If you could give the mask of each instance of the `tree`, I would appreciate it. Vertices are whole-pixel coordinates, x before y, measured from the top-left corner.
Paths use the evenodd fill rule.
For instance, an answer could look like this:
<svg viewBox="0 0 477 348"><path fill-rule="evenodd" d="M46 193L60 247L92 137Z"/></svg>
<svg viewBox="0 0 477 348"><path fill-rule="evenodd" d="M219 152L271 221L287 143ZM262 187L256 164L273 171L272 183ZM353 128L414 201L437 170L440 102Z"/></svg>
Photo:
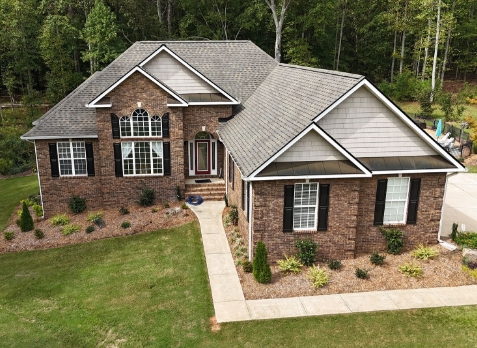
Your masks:
<svg viewBox="0 0 477 348"><path fill-rule="evenodd" d="M20 218L20 228L22 232L32 231L34 227L34 223L31 215L29 211L28 207L25 202L23 202L22 207L22 212Z"/></svg>
<svg viewBox="0 0 477 348"><path fill-rule="evenodd" d="M275 26L276 33L275 46L275 59L277 62L281 62L281 45L282 31L286 12L288 8L293 0L277 0L277 4L274 0L265 0L265 1L272 12L272 14ZM281 1L281 7L280 13L278 16L277 9L277 5L279 5Z"/></svg>
<svg viewBox="0 0 477 348"><path fill-rule="evenodd" d="M439 41L440 28L441 20L441 0L439 0L438 3L438 8L436 26L436 31L435 46L433 64L432 73L431 88L430 101L432 102L434 98L435 93L436 77L436 72L437 60Z"/></svg>
<svg viewBox="0 0 477 348"><path fill-rule="evenodd" d="M255 255L253 262L253 274L255 279L260 283L271 283L271 270L268 261L267 251L264 242L259 241L256 248Z"/></svg>

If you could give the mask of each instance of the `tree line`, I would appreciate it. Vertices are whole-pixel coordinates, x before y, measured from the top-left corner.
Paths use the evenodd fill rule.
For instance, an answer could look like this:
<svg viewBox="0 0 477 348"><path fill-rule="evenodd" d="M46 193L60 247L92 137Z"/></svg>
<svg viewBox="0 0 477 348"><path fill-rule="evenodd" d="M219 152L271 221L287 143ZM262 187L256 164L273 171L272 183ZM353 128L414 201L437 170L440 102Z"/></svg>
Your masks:
<svg viewBox="0 0 477 348"><path fill-rule="evenodd" d="M477 0L320 0L34 0L0 0L0 86L3 95L8 95L13 103L21 94L23 103L32 104L45 99L51 103L56 103L94 72L102 69L136 40L251 40L277 60L288 63L363 74L376 83L387 82L392 83L404 73L416 80L429 81L433 91L446 78L467 79L474 76L477 69Z"/></svg>

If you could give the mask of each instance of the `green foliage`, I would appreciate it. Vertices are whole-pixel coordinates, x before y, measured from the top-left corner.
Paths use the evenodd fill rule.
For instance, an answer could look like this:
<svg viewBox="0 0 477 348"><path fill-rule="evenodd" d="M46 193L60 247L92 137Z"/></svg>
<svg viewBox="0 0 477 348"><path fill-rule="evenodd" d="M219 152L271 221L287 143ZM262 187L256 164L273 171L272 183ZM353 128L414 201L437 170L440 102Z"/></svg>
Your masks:
<svg viewBox="0 0 477 348"><path fill-rule="evenodd" d="M384 81L379 85L379 89L383 91L386 95L397 101L412 101L416 100L416 92L419 88L419 84L414 75L409 71L404 71L403 73L396 76L394 82L392 83Z"/></svg>
<svg viewBox="0 0 477 348"><path fill-rule="evenodd" d="M255 252L255 256L253 262L253 274L255 279L260 283L266 284L271 282L271 271L270 267L268 263L268 256L266 248L263 242L259 241L256 248Z"/></svg>
<svg viewBox="0 0 477 348"><path fill-rule="evenodd" d="M43 215L43 210L41 205L34 203L36 204L33 204L32 208L35 213L36 217L42 217Z"/></svg>
<svg viewBox="0 0 477 348"><path fill-rule="evenodd" d="M95 228L95 226L93 225L91 225L87 227L85 231L87 234L94 232Z"/></svg>
<svg viewBox="0 0 477 348"><path fill-rule="evenodd" d="M315 288L323 287L329 283L330 278L326 270L322 268L313 265L309 270L307 277Z"/></svg>
<svg viewBox="0 0 477 348"><path fill-rule="evenodd" d="M34 227L34 223L31 215L28 208L27 204L23 201L22 208L22 212L20 218L20 228L22 232L32 231Z"/></svg>
<svg viewBox="0 0 477 348"><path fill-rule="evenodd" d="M356 268L355 273L356 277L360 279L367 279L368 277L368 270L363 269L359 268Z"/></svg>
<svg viewBox="0 0 477 348"><path fill-rule="evenodd" d="M181 206L182 209L185 210L189 209L188 205L185 203L184 202Z"/></svg>
<svg viewBox="0 0 477 348"><path fill-rule="evenodd" d="M58 214L54 216L50 219L50 220L53 226L63 226L68 224L69 222L69 217L65 214Z"/></svg>
<svg viewBox="0 0 477 348"><path fill-rule="evenodd" d="M403 265L398 267L399 271L409 277L413 277L417 278L421 277L423 272L421 267L417 264L413 263L404 263Z"/></svg>
<svg viewBox="0 0 477 348"><path fill-rule="evenodd" d="M427 117L431 117L434 110L433 106L433 102L430 101L432 91L430 86L427 82L426 84L421 84L421 85L417 90L417 98L420 105L421 111L422 116Z"/></svg>
<svg viewBox="0 0 477 348"><path fill-rule="evenodd" d="M394 228L387 229L382 227L379 228L381 232L385 238L387 243L387 252L391 254L396 255L401 251L404 246L404 232L398 229Z"/></svg>
<svg viewBox="0 0 477 348"><path fill-rule="evenodd" d="M421 260L427 260L435 258L439 255L439 252L433 248L429 247L425 247L423 244L419 244L411 253L414 258Z"/></svg>
<svg viewBox="0 0 477 348"><path fill-rule="evenodd" d="M339 260L331 260L329 261L328 262L328 267L333 270L337 270L341 268L342 266L342 262Z"/></svg>
<svg viewBox="0 0 477 348"><path fill-rule="evenodd" d="M131 225L131 223L127 221L123 221L125 222L122 222L121 227L124 229L129 228Z"/></svg>
<svg viewBox="0 0 477 348"><path fill-rule="evenodd" d="M86 220L91 222L95 222L96 220L101 219L104 217L104 212L102 211L96 211L98 212L93 212L89 213L87 218Z"/></svg>
<svg viewBox="0 0 477 348"><path fill-rule="evenodd" d="M13 240L14 236L14 232L12 231L6 231L5 230L4 235L5 241L6 239L8 241Z"/></svg>
<svg viewBox="0 0 477 348"><path fill-rule="evenodd" d="M70 225L65 225L62 229L62 234L65 236L69 235L73 233L75 233L81 230L81 227L77 225L73 224L68 224Z"/></svg>
<svg viewBox="0 0 477 348"><path fill-rule="evenodd" d="M237 225L238 223L238 210L236 205L230 205L231 209L228 214L229 221L234 225Z"/></svg>
<svg viewBox="0 0 477 348"><path fill-rule="evenodd" d="M252 273L253 271L253 263L247 260L242 262L242 267L244 271L244 272L248 273Z"/></svg>
<svg viewBox="0 0 477 348"><path fill-rule="evenodd" d="M69 202L69 206L73 213L80 213L86 210L86 199L82 197L75 195L74 195L70 198Z"/></svg>
<svg viewBox="0 0 477 348"><path fill-rule="evenodd" d="M285 274L289 274L293 273L295 274L300 273L303 266L303 264L294 256L287 257L285 254L285 260L278 260L278 267L279 271Z"/></svg>
<svg viewBox="0 0 477 348"><path fill-rule="evenodd" d="M298 249L298 251L297 255L300 260L303 264L307 266L311 266L315 261L316 254L318 246L318 243L315 242L309 238L308 239L298 240L295 241L295 245Z"/></svg>
<svg viewBox="0 0 477 348"><path fill-rule="evenodd" d="M372 264L377 265L383 265L386 257L385 255L381 255L377 252L375 252L370 256L370 260Z"/></svg>
<svg viewBox="0 0 477 348"><path fill-rule="evenodd" d="M121 207L119 210L119 213L122 215L126 215L130 213L128 209L126 207L122 206Z"/></svg>
<svg viewBox="0 0 477 348"><path fill-rule="evenodd" d="M24 140L19 137L29 129L23 126L22 126L14 125L0 125L0 175L12 175L31 170L35 167L35 157L33 144ZM18 118L26 116L18 114ZM25 122L20 120L15 122ZM14 110L16 114L18 111Z"/></svg>
<svg viewBox="0 0 477 348"><path fill-rule="evenodd" d="M44 232L40 229L35 229L34 234L34 235L36 239L40 239L44 238Z"/></svg>
<svg viewBox="0 0 477 348"><path fill-rule="evenodd" d="M464 233L457 233L457 237L456 235L455 241L458 245L472 249L477 249L477 232L466 232Z"/></svg>
<svg viewBox="0 0 477 348"><path fill-rule="evenodd" d="M155 198L155 193L153 189L148 188L144 188L140 190L138 205L145 207L146 206L151 206L154 204Z"/></svg>
<svg viewBox="0 0 477 348"><path fill-rule="evenodd" d="M468 266L466 265L462 265L462 270L476 280L477 280L477 268L472 269Z"/></svg>
<svg viewBox="0 0 477 348"><path fill-rule="evenodd" d="M452 226L452 231L450 235L452 241L455 241L458 233L458 225L457 223L453 223Z"/></svg>
<svg viewBox="0 0 477 348"><path fill-rule="evenodd" d="M170 208L170 204L167 202L165 203L164 204L164 208L167 208L165 209Z"/></svg>
<svg viewBox="0 0 477 348"><path fill-rule="evenodd" d="M452 93L446 93L442 92L438 94L438 95L437 101L440 105L441 110L443 111L445 116L444 117L446 121L454 121L457 119L456 104L455 98Z"/></svg>

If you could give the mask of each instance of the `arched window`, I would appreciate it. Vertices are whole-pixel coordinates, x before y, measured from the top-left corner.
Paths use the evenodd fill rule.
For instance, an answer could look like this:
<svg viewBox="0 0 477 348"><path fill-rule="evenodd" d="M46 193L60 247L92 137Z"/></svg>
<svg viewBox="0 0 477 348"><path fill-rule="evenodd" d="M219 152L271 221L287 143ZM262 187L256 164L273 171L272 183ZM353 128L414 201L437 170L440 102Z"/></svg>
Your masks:
<svg viewBox="0 0 477 348"><path fill-rule="evenodd" d="M149 113L144 109L140 108L133 111L131 117L127 116L122 116L120 119L120 127L121 137L162 137L162 121L160 116L149 116Z"/></svg>
<svg viewBox="0 0 477 348"><path fill-rule="evenodd" d="M209 133L204 131L202 132L200 132L196 134L195 139L209 139L211 138Z"/></svg>
<svg viewBox="0 0 477 348"><path fill-rule="evenodd" d="M143 109L137 109L133 111L132 116L132 122L133 136L140 136L138 137L146 136L150 136L150 122L149 115L147 111Z"/></svg>

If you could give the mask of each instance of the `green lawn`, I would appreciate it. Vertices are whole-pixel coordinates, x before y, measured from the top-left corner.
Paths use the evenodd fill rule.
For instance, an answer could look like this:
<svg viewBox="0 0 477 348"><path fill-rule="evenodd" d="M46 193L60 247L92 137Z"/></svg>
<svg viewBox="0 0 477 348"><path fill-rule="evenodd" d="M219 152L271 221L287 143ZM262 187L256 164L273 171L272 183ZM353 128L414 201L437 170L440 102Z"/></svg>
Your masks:
<svg viewBox="0 0 477 348"><path fill-rule="evenodd" d="M413 116L415 114L420 113L420 107L418 102L395 102L402 110L408 114ZM477 120L477 105L472 105L464 105L465 109L463 113L463 118L470 116ZM433 113L433 117L437 119L444 118L444 112L441 110L439 105L434 105L435 109Z"/></svg>
<svg viewBox="0 0 477 348"><path fill-rule="evenodd" d="M20 200L26 198L31 195L39 193L38 179L36 175L29 176L0 180L0 232L4 229L15 208L19 203Z"/></svg>
<svg viewBox="0 0 477 348"><path fill-rule="evenodd" d="M139 347L143 346L160 347L372 347L473 347L477 338L477 306L461 307L272 320L223 324L221 330L215 333L210 330L209 318L214 315L198 223L193 223L177 228L132 236L98 241L55 249L0 255L0 347Z"/></svg>

